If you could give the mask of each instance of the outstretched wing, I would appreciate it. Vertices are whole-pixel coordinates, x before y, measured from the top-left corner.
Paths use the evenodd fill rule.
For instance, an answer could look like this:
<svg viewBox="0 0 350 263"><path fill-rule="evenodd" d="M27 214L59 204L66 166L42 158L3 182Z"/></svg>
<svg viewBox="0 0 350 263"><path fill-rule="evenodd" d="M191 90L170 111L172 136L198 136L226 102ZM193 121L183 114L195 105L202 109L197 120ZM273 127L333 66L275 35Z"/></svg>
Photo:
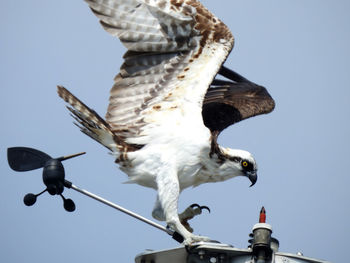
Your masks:
<svg viewBox="0 0 350 263"><path fill-rule="evenodd" d="M169 125L169 119L176 119L177 123L186 122L186 118L191 115L192 119L198 120L202 125L201 108L205 93L233 46L234 39L228 28L196 0L86 0L92 10L99 19L105 30L113 35L118 37L128 50L124 57L124 63L115 79L115 83L110 93L110 102L106 116L106 120L115 134L124 138L128 143L139 144L146 144L151 136L156 136L160 126Z"/></svg>
<svg viewBox="0 0 350 263"><path fill-rule="evenodd" d="M275 106L275 102L265 88L242 78L235 82L215 80L207 92L203 104L203 108L202 112L204 123L212 132L219 133L224 129L231 125L247 118L262 114L266 114L272 111Z"/></svg>

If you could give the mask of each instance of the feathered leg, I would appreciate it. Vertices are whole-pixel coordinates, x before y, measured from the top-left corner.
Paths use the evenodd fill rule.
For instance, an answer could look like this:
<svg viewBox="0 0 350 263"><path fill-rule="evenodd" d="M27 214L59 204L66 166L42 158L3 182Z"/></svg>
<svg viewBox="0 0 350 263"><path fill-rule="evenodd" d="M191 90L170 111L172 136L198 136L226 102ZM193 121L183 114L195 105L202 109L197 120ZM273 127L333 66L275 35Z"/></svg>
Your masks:
<svg viewBox="0 0 350 263"><path fill-rule="evenodd" d="M185 246L195 242L204 241L208 241L209 238L202 236L198 236L194 235L189 231L185 227L181 222L178 213L178 200L180 192L180 189L177 175L174 169L165 166L161 168L161 169L157 175L156 183L157 181L158 192L157 201L152 214L156 219L165 219L169 227L176 231L183 236Z"/></svg>

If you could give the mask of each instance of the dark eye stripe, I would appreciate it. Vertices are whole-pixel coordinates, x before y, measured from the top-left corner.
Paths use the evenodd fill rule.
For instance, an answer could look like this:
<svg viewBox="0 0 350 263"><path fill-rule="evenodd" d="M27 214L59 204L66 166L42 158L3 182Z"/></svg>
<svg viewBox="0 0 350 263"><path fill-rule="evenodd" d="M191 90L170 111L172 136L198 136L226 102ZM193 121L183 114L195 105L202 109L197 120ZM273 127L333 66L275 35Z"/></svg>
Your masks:
<svg viewBox="0 0 350 263"><path fill-rule="evenodd" d="M251 161L246 160L242 160L241 162L242 168L246 171L252 171L254 170L254 166L253 163L249 162Z"/></svg>

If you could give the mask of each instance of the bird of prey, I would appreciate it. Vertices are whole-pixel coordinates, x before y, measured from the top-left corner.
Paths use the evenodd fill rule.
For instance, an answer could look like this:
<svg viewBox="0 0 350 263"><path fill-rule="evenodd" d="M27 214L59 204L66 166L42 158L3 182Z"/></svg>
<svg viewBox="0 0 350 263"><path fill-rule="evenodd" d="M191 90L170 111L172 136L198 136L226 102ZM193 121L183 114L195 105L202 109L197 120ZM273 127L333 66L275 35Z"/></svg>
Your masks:
<svg viewBox="0 0 350 263"><path fill-rule="evenodd" d="M85 0L106 31L114 36L118 37L127 49L124 60L110 93L109 104L105 120L62 86L58 86L58 95L71 105L68 107L81 131L108 148L115 156L116 162L128 176L130 182L157 190L157 198L152 214L155 219L165 221L169 227L183 236L185 245L209 239L207 237L194 235L188 224L187 220L200 213L204 207L192 205L182 213L178 214L178 198L182 190L205 183L222 181L238 176L245 176L254 184L257 179L257 168L255 160L249 152L221 147L217 142L218 134L228 126L247 118L272 111L274 107L274 101L264 87L257 85L222 65L234 45L234 38L227 26L209 11L198 0ZM217 74L221 75L228 80L215 79Z"/></svg>

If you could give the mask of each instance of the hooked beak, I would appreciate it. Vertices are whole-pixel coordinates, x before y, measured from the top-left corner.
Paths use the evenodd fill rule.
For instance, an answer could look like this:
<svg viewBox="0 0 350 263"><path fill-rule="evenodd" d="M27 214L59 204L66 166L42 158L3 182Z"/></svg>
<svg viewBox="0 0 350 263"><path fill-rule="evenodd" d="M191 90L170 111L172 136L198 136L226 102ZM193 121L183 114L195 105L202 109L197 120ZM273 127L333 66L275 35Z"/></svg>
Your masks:
<svg viewBox="0 0 350 263"><path fill-rule="evenodd" d="M251 171L253 172L248 172L247 175L252 184L249 186L251 187L256 183L257 179L257 175L256 171Z"/></svg>

